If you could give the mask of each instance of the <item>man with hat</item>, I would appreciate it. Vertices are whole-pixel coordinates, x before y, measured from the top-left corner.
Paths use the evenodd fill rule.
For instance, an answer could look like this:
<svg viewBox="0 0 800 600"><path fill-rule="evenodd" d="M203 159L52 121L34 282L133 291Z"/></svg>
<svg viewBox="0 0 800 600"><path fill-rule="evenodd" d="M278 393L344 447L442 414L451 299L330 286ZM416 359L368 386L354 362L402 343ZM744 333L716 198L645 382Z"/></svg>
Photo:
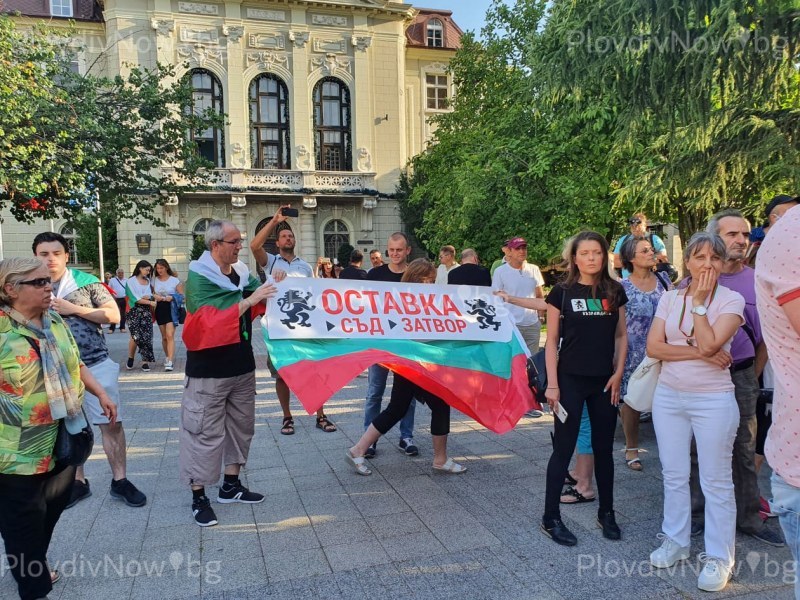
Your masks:
<svg viewBox="0 0 800 600"><path fill-rule="evenodd" d="M543 289L544 281L540 269L534 264L527 262L527 241L521 237L514 237L506 243L507 252L506 261L495 270L492 279L492 291L503 291L511 296L523 298L544 298ZM523 338L531 353L534 354L539 351L541 325L537 311L508 304L508 309Z"/></svg>
<svg viewBox="0 0 800 600"><path fill-rule="evenodd" d="M774 197L768 204L765 210L767 221L765 229L771 227L789 210L800 203L800 196L794 197L782 194Z"/></svg>

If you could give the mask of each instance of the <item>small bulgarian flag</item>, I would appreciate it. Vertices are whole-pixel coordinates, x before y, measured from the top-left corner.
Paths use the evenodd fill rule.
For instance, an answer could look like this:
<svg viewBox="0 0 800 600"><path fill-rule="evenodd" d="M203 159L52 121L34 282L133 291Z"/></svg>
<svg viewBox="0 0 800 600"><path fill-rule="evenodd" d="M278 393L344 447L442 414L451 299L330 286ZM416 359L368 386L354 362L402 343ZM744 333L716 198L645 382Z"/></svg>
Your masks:
<svg viewBox="0 0 800 600"><path fill-rule="evenodd" d="M508 342L464 341L419 341L404 339L270 339L265 318L262 325L269 354L273 364L309 414L315 412L333 395L369 366L378 363L440 397L452 407L471 417L494 432L503 433L512 429L525 412L539 407L528 385L525 351L515 334Z"/></svg>
<svg viewBox="0 0 800 600"><path fill-rule="evenodd" d="M239 276L239 285L235 286L231 280L222 273L209 252L205 251L198 261L191 261L185 288L186 306L187 313L182 338L188 350L194 351L240 343L239 312L238 303L242 300L244 291L253 292L261 285L259 280L250 274L248 267L240 261L231 266ZM251 319L264 313L265 305L261 302L251 309Z"/></svg>

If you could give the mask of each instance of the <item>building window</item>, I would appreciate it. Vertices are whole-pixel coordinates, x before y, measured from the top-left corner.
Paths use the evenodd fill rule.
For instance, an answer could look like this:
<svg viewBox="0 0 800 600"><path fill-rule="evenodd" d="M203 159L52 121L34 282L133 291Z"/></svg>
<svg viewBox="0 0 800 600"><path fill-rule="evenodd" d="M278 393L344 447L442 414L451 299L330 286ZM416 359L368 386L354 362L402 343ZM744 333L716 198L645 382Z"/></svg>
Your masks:
<svg viewBox="0 0 800 600"><path fill-rule="evenodd" d="M291 232L291 227L286 221L278 224L270 237L266 239L262 247L268 254L278 255L277 238L282 230L289 229ZM255 236L271 221L271 218L266 218L259 222L255 229ZM258 275L262 282L266 280L266 274L263 268L258 264L257 269Z"/></svg>
<svg viewBox="0 0 800 600"><path fill-rule="evenodd" d="M51 16L58 17L73 17L73 11L72 0L50 0L50 4Z"/></svg>
<svg viewBox="0 0 800 600"><path fill-rule="evenodd" d="M223 114L224 110L222 88L220 83L216 76L204 69L196 69L191 72L191 81L193 92L193 102L192 109L195 115L199 115L210 111L216 114ZM198 153L204 158L220 168L225 166L224 145L223 131L218 128L209 128L202 131L191 132L191 139L196 143Z"/></svg>
<svg viewBox="0 0 800 600"><path fill-rule="evenodd" d="M443 47L443 38L444 28L441 20L435 18L428 21L427 26L427 47Z"/></svg>
<svg viewBox="0 0 800 600"><path fill-rule="evenodd" d="M69 256L68 264L75 265L79 265L79 259L77 250L76 239L77 238L75 230L71 225L63 225L61 228L59 233L67 240L67 249Z"/></svg>
<svg viewBox="0 0 800 600"><path fill-rule="evenodd" d="M193 236L204 236L207 229L213 220L209 218L205 218L199 220L195 225L192 231Z"/></svg>
<svg viewBox="0 0 800 600"><path fill-rule="evenodd" d="M313 92L316 169L324 171L352 171L351 130L351 115L350 94L346 85L338 79L332 78L326 78L317 83Z"/></svg>
<svg viewBox="0 0 800 600"><path fill-rule="evenodd" d="M328 222L325 226L323 232L323 240L324 256L328 257L332 259L338 256L338 253L341 247L350 243L350 234L347 226L343 221L334 219Z"/></svg>
<svg viewBox="0 0 800 600"><path fill-rule="evenodd" d="M290 140L288 96L287 86L282 80L272 74L262 74L252 81L249 92L251 133L251 149L254 168L263 169L290 169L290 154L289 150Z"/></svg>
<svg viewBox="0 0 800 600"><path fill-rule="evenodd" d="M449 92L448 77L445 75L426 75L427 108L434 110L445 110L448 106L448 90Z"/></svg>

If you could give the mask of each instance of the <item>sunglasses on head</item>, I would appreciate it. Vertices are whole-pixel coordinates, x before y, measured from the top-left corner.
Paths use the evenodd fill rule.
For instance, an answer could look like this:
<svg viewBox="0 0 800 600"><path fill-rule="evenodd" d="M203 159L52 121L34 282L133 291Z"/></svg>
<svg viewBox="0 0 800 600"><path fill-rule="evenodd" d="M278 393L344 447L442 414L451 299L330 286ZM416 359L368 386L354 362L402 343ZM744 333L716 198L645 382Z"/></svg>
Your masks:
<svg viewBox="0 0 800 600"><path fill-rule="evenodd" d="M50 277L42 277L29 280L25 280L18 282L21 285L28 285L32 286L36 288L44 288L52 283Z"/></svg>
<svg viewBox="0 0 800 600"><path fill-rule="evenodd" d="M642 220L640 219L631 219L628 221L629 225L637 225L642 223Z"/></svg>

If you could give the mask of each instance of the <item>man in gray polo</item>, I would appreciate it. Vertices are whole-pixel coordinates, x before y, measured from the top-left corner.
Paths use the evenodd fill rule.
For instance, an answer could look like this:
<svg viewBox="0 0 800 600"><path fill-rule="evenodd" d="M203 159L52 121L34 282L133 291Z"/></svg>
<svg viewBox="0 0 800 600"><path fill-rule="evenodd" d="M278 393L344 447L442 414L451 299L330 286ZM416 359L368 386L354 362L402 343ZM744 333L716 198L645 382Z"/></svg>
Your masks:
<svg viewBox="0 0 800 600"><path fill-rule="evenodd" d="M286 216L281 213L284 208L291 208L290 204L278 208L272 219L256 234L250 244L250 249L259 266L269 275L279 270L285 272L287 277L313 277L313 270L307 262L295 255L296 240L293 231L288 225ZM288 386L268 359L268 367L273 377L276 381L276 390L283 414L283 419L280 431L281 435L293 435L295 431L293 418L290 408L290 391ZM337 430L335 424L326 417L321 407L316 413L316 427L325 432L333 432ZM276 229L279 229L276 245L278 249L278 254L267 253L263 245ZM283 223L287 224L282 228L278 227Z"/></svg>

